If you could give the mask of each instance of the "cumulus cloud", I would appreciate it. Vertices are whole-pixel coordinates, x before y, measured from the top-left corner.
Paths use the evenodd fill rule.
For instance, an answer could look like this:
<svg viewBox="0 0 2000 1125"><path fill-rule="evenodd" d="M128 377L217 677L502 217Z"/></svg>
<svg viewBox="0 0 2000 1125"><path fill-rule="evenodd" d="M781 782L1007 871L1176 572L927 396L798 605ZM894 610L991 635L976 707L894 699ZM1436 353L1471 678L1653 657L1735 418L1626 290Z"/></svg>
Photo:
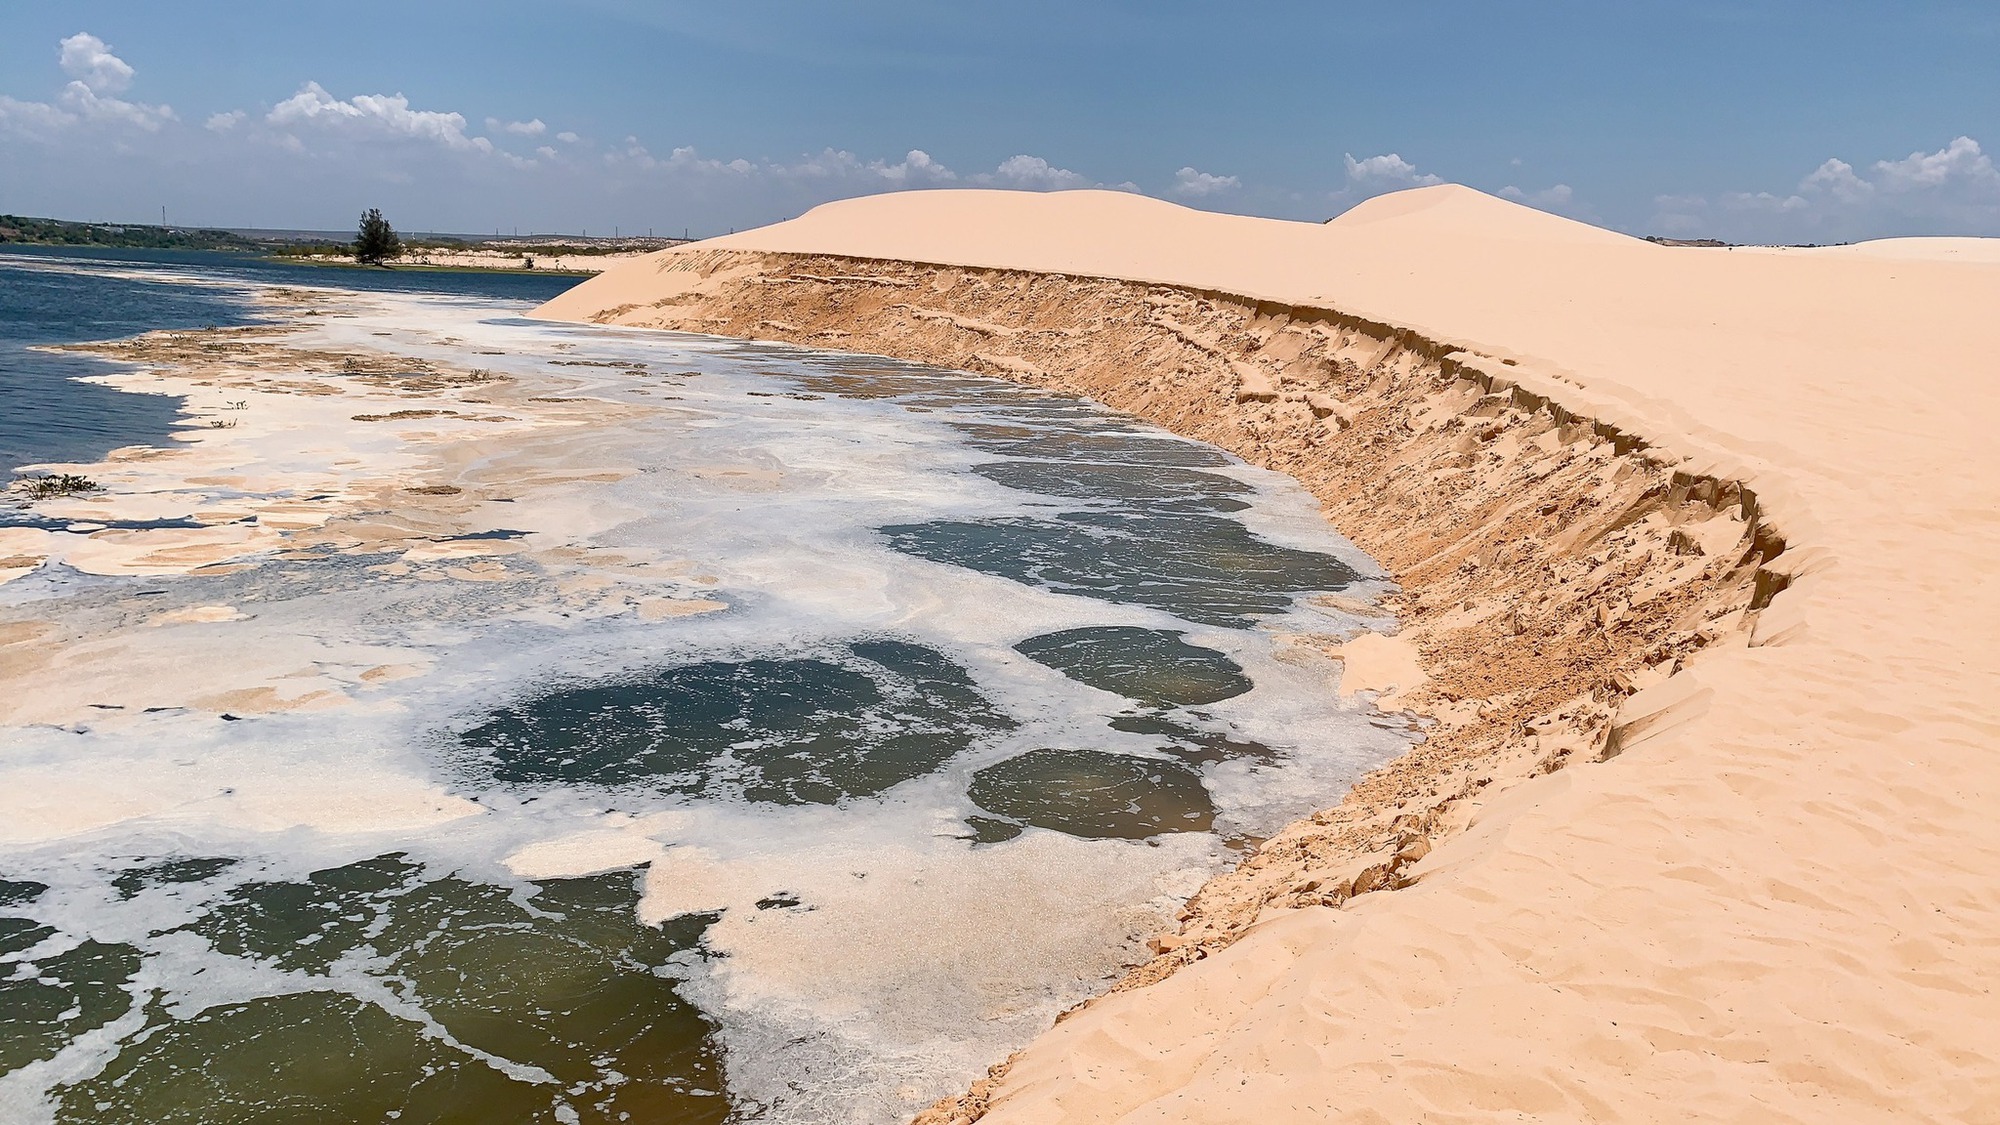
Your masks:
<svg viewBox="0 0 2000 1125"><path fill-rule="evenodd" d="M1566 183L1558 183L1544 189L1530 190L1514 185L1503 186L1496 195L1541 210L1601 226L1607 225L1600 215L1589 205L1578 198L1574 189Z"/></svg>
<svg viewBox="0 0 2000 1125"><path fill-rule="evenodd" d="M62 93L62 103L85 121L117 123L135 127L150 132L156 131L166 122L177 119L174 111L169 106L138 103L100 95L92 88L81 81L71 81Z"/></svg>
<svg viewBox="0 0 2000 1125"><path fill-rule="evenodd" d="M205 121L205 128L215 132L225 132L236 128L246 120L248 115L244 111L236 110L225 112L219 112L212 115Z"/></svg>
<svg viewBox="0 0 2000 1125"><path fill-rule="evenodd" d="M301 127L344 129L386 137L398 137L434 143L449 149L490 152L494 149L489 139L467 135L465 118L461 113L413 109L404 95L357 95L347 100L338 99L316 82L308 82L296 94L274 106L264 118L268 123L289 129Z"/></svg>
<svg viewBox="0 0 2000 1125"><path fill-rule="evenodd" d="M1374 196L1404 189L1436 185L1444 182L1441 177L1420 171L1417 166L1397 153L1392 152L1358 159L1350 153L1343 154L1345 177L1343 186L1327 194L1327 200L1338 210L1343 210Z"/></svg>
<svg viewBox="0 0 2000 1125"><path fill-rule="evenodd" d="M816 202L857 194L963 185L1045 191L1105 186L1078 172L1054 165L1040 156L1020 154L1004 159L993 170L962 175L919 148L907 151L900 160L868 159L847 150L829 148L788 161L732 159L726 160L705 156L691 147L676 148L663 158L629 136L622 147L604 154L605 166L680 177L687 182L701 182L727 176L745 185L760 184L794 198L809 198ZM1116 185L1119 190L1137 190L1131 183Z"/></svg>
<svg viewBox="0 0 2000 1125"><path fill-rule="evenodd" d="M556 134L556 139L566 144L575 144L583 141L580 135L571 131L564 131Z"/></svg>
<svg viewBox="0 0 2000 1125"><path fill-rule="evenodd" d="M1851 165L1836 158L1829 158L1817 169L1805 177L1800 184L1800 190L1810 192L1824 191L1846 201L1858 201L1873 193L1874 185L1858 176Z"/></svg>
<svg viewBox="0 0 2000 1125"><path fill-rule="evenodd" d="M1967 136L1960 136L1951 141L1944 149L1928 154L1918 151L1899 161L1878 161L1874 166L1885 190L1896 191L1945 187L1956 183L1975 184L1988 190L2000 185L2000 173L1978 142Z"/></svg>
<svg viewBox="0 0 2000 1125"><path fill-rule="evenodd" d="M1239 177L1232 175L1218 175L1200 171L1190 166L1184 166L1177 171L1172 190L1179 194L1198 198L1227 193L1241 186Z"/></svg>
<svg viewBox="0 0 2000 1125"><path fill-rule="evenodd" d="M49 103L18 100L10 96L0 95L0 129L30 137L44 137L77 121L77 116Z"/></svg>
<svg viewBox="0 0 2000 1125"><path fill-rule="evenodd" d="M1097 187L1097 183L1081 173L1055 166L1042 157L1023 154L1019 154L1002 161L992 173L975 177L975 182L1023 189L1048 191Z"/></svg>
<svg viewBox="0 0 2000 1125"><path fill-rule="evenodd" d="M99 94L118 93L129 88L135 75L134 69L111 51L104 41L88 33L81 32L59 41L59 58L61 69L88 89Z"/></svg>
<svg viewBox="0 0 2000 1125"><path fill-rule="evenodd" d="M1350 153L1343 155L1346 176L1351 188L1360 188L1372 194L1412 187L1437 185L1444 182L1439 176L1419 172L1417 167L1396 153L1389 153L1358 160Z"/></svg>
<svg viewBox="0 0 2000 1125"><path fill-rule="evenodd" d="M900 161L865 159L850 151L829 148L791 161L751 161L741 158L726 160L704 156L691 146L674 148L664 159L655 155L633 137L628 137L623 148L605 155L606 164L659 172L807 183L843 184L863 190L888 190L945 185L959 181L956 173L921 150L909 150Z"/></svg>
<svg viewBox="0 0 2000 1125"><path fill-rule="evenodd" d="M1543 190L1530 192L1513 185L1501 188L1497 194L1502 197L1542 209L1559 210L1571 206L1574 196L1573 190L1569 185L1560 183Z"/></svg>
<svg viewBox="0 0 2000 1125"><path fill-rule="evenodd" d="M130 87L136 75L133 68L113 53L99 37L80 32L59 42L58 59L61 69L72 77L52 102L27 101L0 94L0 130L45 141L61 131L80 124L103 124L132 127L152 133L177 117L171 107L123 100L114 96Z"/></svg>
<svg viewBox="0 0 2000 1125"><path fill-rule="evenodd" d="M656 157L634 137L628 136L623 149L605 154L605 162L612 166L627 165L648 171L661 170L707 175L728 174L742 175L757 171L757 166L742 158L726 161L705 157L691 146L676 147L665 159Z"/></svg>
<svg viewBox="0 0 2000 1125"><path fill-rule="evenodd" d="M939 185L955 181L957 177L953 171L936 161L927 152L913 149L908 151L902 161L893 165L879 161L869 164L869 170L895 186Z"/></svg>
<svg viewBox="0 0 2000 1125"><path fill-rule="evenodd" d="M505 121L492 117L486 117L486 124L489 131L500 132L529 137L539 136L546 132L547 128L546 124L538 118L525 121Z"/></svg>
<svg viewBox="0 0 2000 1125"><path fill-rule="evenodd" d="M1659 233L1681 236L1703 235L1735 241L1770 242L1838 241L1911 234L2000 234L2000 171L1975 139L1961 135L1935 151L1918 150L1902 158L1877 160L1862 171L1843 159L1829 158L1802 177L1790 191L1749 190L1707 195L1663 195L1656 197L1652 226Z"/></svg>

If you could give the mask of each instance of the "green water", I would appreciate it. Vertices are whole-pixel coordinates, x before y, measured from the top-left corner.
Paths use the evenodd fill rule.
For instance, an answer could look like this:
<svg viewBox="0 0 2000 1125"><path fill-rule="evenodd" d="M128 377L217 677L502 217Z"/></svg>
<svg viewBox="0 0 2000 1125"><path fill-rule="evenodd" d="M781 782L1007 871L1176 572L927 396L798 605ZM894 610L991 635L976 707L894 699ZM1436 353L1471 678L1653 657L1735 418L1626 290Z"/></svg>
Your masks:
<svg viewBox="0 0 2000 1125"><path fill-rule="evenodd" d="M1142 839L1168 832L1208 831L1213 825L1215 809L1198 771L1173 760L1145 758L1087 749L1053 748L1030 751L975 773L968 792L974 804L1004 820L1053 830L1084 838ZM988 827L979 837L988 839L994 830Z"/></svg>
<svg viewBox="0 0 2000 1125"><path fill-rule="evenodd" d="M785 804L835 804L848 798L875 796L904 781L929 774L983 738L1015 726L979 693L965 670L932 649L899 640L852 642L838 660L828 657L710 661L663 669L632 680L558 689L521 701L457 736L463 747L480 753L493 778L506 783L572 782Z"/></svg>
<svg viewBox="0 0 2000 1125"><path fill-rule="evenodd" d="M1153 707L1193 706L1218 702L1250 691L1252 684L1239 665L1221 652L1184 642L1178 632L1130 627L1088 627L1035 636L1016 644L1016 650L1086 685L1113 692Z"/></svg>
<svg viewBox="0 0 2000 1125"><path fill-rule="evenodd" d="M632 872L536 883L530 894L434 871L393 855L317 872L299 881L252 881L233 887L191 922L152 936L170 948L177 937L268 975L280 971L289 987L252 998L188 1007L188 1000L141 999L143 1024L100 1075L56 1090L57 1121L78 1123L379 1121L720 1122L728 1111L709 1023L676 993L672 959L691 955L708 920L696 916L653 928L635 922L636 886ZM9 918L0 920L0 954L13 972L0 980L0 999L9 1015L4 1069L51 1057L64 1042L130 1012L139 950L86 941L57 956L23 957L23 951L54 936L52 928ZM158 866L120 876L126 887L157 886ZM16 883L6 887L16 907L34 901L37 885Z"/></svg>

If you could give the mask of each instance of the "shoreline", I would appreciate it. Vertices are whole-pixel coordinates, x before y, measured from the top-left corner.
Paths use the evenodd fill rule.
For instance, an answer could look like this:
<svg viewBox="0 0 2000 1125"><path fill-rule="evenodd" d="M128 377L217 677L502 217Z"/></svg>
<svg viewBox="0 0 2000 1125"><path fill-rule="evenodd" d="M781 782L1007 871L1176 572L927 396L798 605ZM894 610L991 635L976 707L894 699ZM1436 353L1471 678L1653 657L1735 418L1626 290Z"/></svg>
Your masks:
<svg viewBox="0 0 2000 1125"><path fill-rule="evenodd" d="M495 265L408 263L389 265L364 264L356 262L324 258L275 255L258 255L266 260L334 270L380 270L394 272L552 276L585 278L597 276L603 270L553 267L528 269L503 267Z"/></svg>
<svg viewBox="0 0 2000 1125"><path fill-rule="evenodd" d="M668 308L647 310L660 327L891 356L1088 396L1297 479L1322 502L1328 523L1387 566L1402 590L1384 600L1399 622L1398 634L1298 640L1347 664L1339 694L1371 693L1384 711L1406 711L1434 724L1426 740L1356 780L1341 804L1287 825L1187 900L1177 929L1152 938L1153 956L1058 1023L1112 995L1149 986L1238 942L1271 910L1342 906L1356 896L1413 885L1419 863L1518 782L1617 754L1674 711L1631 704L1641 690L1667 687L1682 663L1710 644L1749 643L1760 613L1789 579L1767 566L1786 544L1743 483L1680 471L1640 439L1454 359L1458 350L1413 332L1338 312L1159 284L858 258L715 250L681 258L701 279ZM1323 445L1379 443L1415 427L1399 454L1404 466L1451 465L1504 448L1504 471L1543 479L1529 518L1518 501L1413 548L1359 508L1401 509L1396 493L1367 490L1391 469L1327 456ZM1523 549L1529 541L1594 545L1636 526L1593 570L1638 569L1526 621L1521 607L1569 582L1552 568L1585 552ZM962 1097L941 1102L916 1119L922 1125L978 1121L1011 1059ZM1498 637L1533 648L1536 666L1512 672L1511 699L1494 704L1486 665ZM1626 634L1600 654L1573 650L1551 655L1580 616ZM1133 389L1118 378L1135 353L1154 370L1179 365L1187 376L1176 387ZM1091 328L1092 351L1059 355L1087 319L1137 324L1123 333ZM1609 470L1633 479L1602 500L1566 491ZM1476 600L1500 612L1472 625L1453 624L1454 608ZM962 291L969 297L925 307L897 297ZM1550 567L1508 591L1507 569ZM632 309L593 321L633 325ZM1668 573L1645 573L1657 553Z"/></svg>
<svg viewBox="0 0 2000 1125"><path fill-rule="evenodd" d="M601 450L625 407L566 394L562 386L589 372L592 387L672 372L650 369L634 343L610 357L556 343L527 372L462 368L501 344L446 324L377 316L367 295L284 288L260 292L297 316L240 328L160 332L74 348L143 365L103 379L130 387L187 387L189 418L242 424L190 430L196 442L180 449L132 449L95 469L114 489L50 507L83 523L115 517L131 504L183 505L205 528L37 534L48 555L99 573L224 575L256 565L309 571L349 553L373 557L367 571L393 581L507 582L519 562L556 572L565 613L602 613L623 584L603 581L622 566L592 547L550 548L530 507L551 475L584 461L595 480L615 471ZM194 709L186 722L275 721L302 725L379 712L447 661L395 636L370 636L364 648L298 653L272 641L278 605L204 592L169 600L123 598L114 618L76 622L54 607L35 606L0 626L0 673L14 685L49 684L2 707L12 722L135 729L154 708ZM950 892L917 891L888 914L994 908L1040 872L1103 863L1102 888L1129 876L1138 890L1085 941L1087 973L1059 975L1059 1001L1030 1009L1026 1027L986 1024L947 990L928 1000L977 1036L945 1074L900 1102L909 1113L1069 1004L1154 928L1211 866L1191 835L1132 850L1049 834L1023 848L972 852L962 836L922 823L908 863L937 848L972 858L970 869L917 868ZM274 770L271 778L235 778L207 814L267 827L292 822L323 830L356 815L443 833L486 813L450 785L372 796L365 811ZM732 894L699 844L671 852L609 814L590 831L537 842L505 861L515 873L567 877L643 858L653 863L640 909L679 912L691 895ZM188 779L115 781L62 808L37 808L24 784L2 837L86 834L116 820L172 811ZM650 622L722 609L721 588L683 559L648 563L653 589L669 569L684 578L681 597L643 599L615 610ZM762 493L765 484L726 460L696 472L725 479L720 492ZM262 656L239 670L185 657L235 644ZM1042 891L1068 909L1092 888L1058 875ZM421 326L435 349L372 342L397 327ZM996 967L977 980L1013 981L1011 942L986 954ZM501 427L503 413L529 425L562 419L571 437ZM814 898L813 924L834 924L843 901ZM731 903L739 918L773 920L747 900ZM1045 954L1065 948L1044 933L1025 942ZM814 976L819 958L790 957L786 963ZM44 791L63 792L58 766L40 780ZM853 914L870 926L885 915L871 904ZM1303 526L1312 518L1304 501L1284 517ZM211 487L237 493L221 503L198 498ZM572 456L548 457L551 439L571 444ZM517 529L491 538L481 517ZM770 886L808 888L790 871ZM1331 671L1321 661L1303 672L1316 681ZM764 375L750 372L745 390L757 395ZM1346 720L1366 733L1365 720L1350 707ZM832 880L844 889L851 871L843 864ZM1147 863L1172 867L1170 886ZM735 951L745 965L754 942Z"/></svg>
<svg viewBox="0 0 2000 1125"><path fill-rule="evenodd" d="M103 488L28 504L25 511L56 523L107 530L76 532L27 525L0 527L1 585L53 559L97 575L198 573L264 552L308 550L327 536L326 528L356 522L373 509L425 523L474 515L474 499L430 479L474 448L619 415L612 404L535 396L566 385L559 375L535 379L456 363L419 360L356 343L300 342L316 324L351 317L369 293L274 284L259 288L254 304L274 321L222 328L162 329L116 340L40 345L48 351L99 358L121 366L86 379L119 390L179 398L179 415L161 444L120 446L96 462L39 462L10 470L86 474ZM513 554L518 544L484 543L457 548L467 558ZM375 527L385 544L427 541L425 534ZM307 444L315 454L274 458L267 444ZM121 531L119 524L176 521L184 525Z"/></svg>
<svg viewBox="0 0 2000 1125"><path fill-rule="evenodd" d="M1459 777L1483 787L1438 818L1390 823L1317 886L1288 883L1285 850L1337 825L1297 825L1242 868L1243 909L1202 897L1187 929L1217 926L1230 942L1166 942L1173 970L1076 1010L927 1121L1279 1120L1294 1117L1648 1119L1663 1111L1740 1119L1979 1118L1993 1062L1952 1046L2000 1035L1987 981L2000 974L2000 908L1986 873L2000 863L1989 701L2000 688L2000 595L1978 580L2000 543L1987 473L1997 406L1986 383L2000 275L1985 247L1884 244L1859 252L1720 254L1660 247L1446 185L1382 196L1325 225L1223 216L1102 192L941 191L853 200L606 274L543 306L540 317L748 336L900 356L1080 391L1297 476L1329 504L1333 524L1405 580L1410 637L1435 628L1430 687L1468 726L1503 721L1494 770ZM1696 654L1685 628L1641 667L1524 662L1544 610L1570 611L1582 637L1659 628L1648 608L1687 559L1734 558L1744 557ZM1510 536L1452 555L1481 515L1506 522L1562 515L1534 493L1569 471L1547 461L1574 442L1605 450L1604 463L1567 481L1583 535ZM1594 666L1613 686L1549 725L1507 709ZM1348 665L1407 706L1407 653L1362 650ZM1445 376L1460 378L1373 420L1415 372ZM1492 576L1529 578L1543 589L1509 602ZM1379 793L1385 801L1436 801L1436 783Z"/></svg>
<svg viewBox="0 0 2000 1125"><path fill-rule="evenodd" d="M386 268L394 270L470 272L589 277L658 251L654 250L622 250L599 253L540 254L489 250L462 250L419 248L406 248L394 265L365 266L342 256L314 255L267 255L275 259L306 265L346 268ZM523 267L520 262L534 260L534 267Z"/></svg>
<svg viewBox="0 0 2000 1125"><path fill-rule="evenodd" d="M38 251L86 251L150 253L156 252L217 254L271 263L340 270L383 270L391 272L515 275L588 278L642 255L638 252L570 256L588 262L605 264L592 266L558 264L527 269L497 263L520 260L521 256L500 254L496 252L417 254L409 257L458 259L441 264L411 261L387 265L362 264L347 258L276 253L268 250L231 248L216 249L137 247L85 244L14 242L0 244L0 253L25 251L36 257Z"/></svg>

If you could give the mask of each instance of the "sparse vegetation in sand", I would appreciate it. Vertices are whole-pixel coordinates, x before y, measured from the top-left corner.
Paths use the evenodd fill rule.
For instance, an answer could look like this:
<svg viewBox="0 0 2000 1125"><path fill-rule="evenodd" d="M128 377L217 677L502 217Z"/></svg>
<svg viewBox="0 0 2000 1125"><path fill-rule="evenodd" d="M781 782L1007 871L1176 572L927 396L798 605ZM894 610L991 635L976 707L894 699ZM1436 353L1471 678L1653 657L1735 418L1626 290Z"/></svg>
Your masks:
<svg viewBox="0 0 2000 1125"><path fill-rule="evenodd" d="M35 501L81 495L104 490L102 485L82 475L62 473L26 477L16 482L15 488L24 493L29 501Z"/></svg>
<svg viewBox="0 0 2000 1125"><path fill-rule="evenodd" d="M404 420L456 414L456 411L440 409L405 409L381 414L360 414L352 416L354 421L371 422Z"/></svg>

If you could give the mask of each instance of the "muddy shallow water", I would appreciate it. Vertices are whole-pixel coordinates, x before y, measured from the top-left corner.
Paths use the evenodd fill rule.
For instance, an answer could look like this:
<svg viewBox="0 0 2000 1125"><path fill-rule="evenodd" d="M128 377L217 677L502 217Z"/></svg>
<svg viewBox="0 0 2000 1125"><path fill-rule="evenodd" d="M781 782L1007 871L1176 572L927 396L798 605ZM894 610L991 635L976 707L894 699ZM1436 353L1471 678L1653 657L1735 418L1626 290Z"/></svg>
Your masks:
<svg viewBox="0 0 2000 1125"><path fill-rule="evenodd" d="M104 650L102 702L77 719L8 729L0 790L78 807L0 837L0 1112L26 1120L627 1120L891 1121L954 1089L1128 964L1184 897L1247 841L1337 797L1353 776L1405 746L1406 733L1334 700L1337 666L1287 637L1363 628L1312 595L1369 596L1380 570L1327 527L1291 481L1080 400L887 360L687 336L539 324L490 299L376 295L308 329L307 343L487 368L579 422L429 447L423 478L458 490L457 525L392 547L362 526L402 517L363 511L228 573L119 579L48 566L0 588L0 622L44 622L71 638L132 637ZM308 706L230 709L193 702L287 678L331 685ZM184 700L138 702L140 657L176 660Z"/></svg>

